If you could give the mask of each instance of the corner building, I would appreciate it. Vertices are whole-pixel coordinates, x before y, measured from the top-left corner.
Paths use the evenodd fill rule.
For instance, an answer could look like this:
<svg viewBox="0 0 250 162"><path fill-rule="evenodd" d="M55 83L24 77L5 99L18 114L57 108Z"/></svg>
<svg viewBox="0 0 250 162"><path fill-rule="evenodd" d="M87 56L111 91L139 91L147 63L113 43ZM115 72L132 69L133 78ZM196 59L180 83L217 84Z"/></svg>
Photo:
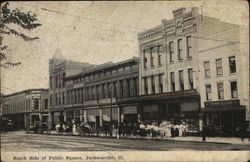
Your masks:
<svg viewBox="0 0 250 162"><path fill-rule="evenodd" d="M12 94L4 95L2 100L3 102L2 116L8 118L12 120L16 129L24 129L29 128L30 125L34 125L34 126L38 125L47 124L48 116L48 89L29 89L23 91L14 93Z"/></svg>
<svg viewBox="0 0 250 162"><path fill-rule="evenodd" d="M154 122L159 123L164 120L170 121L175 124L179 124L183 122L188 123L188 134L198 133L201 121L204 120L205 124L215 130L216 126L210 122L214 120L213 114L220 111L220 115L215 115L220 123L215 123L223 128L218 135L235 136L235 129L237 125L241 125L247 120L248 116L245 111L249 109L248 103L249 97L245 94L249 93L249 87L247 91L243 85L249 85L249 69L243 68L249 66L247 48L243 46L244 38L238 25L221 22L220 19L199 15L197 6L188 11L184 7L173 11L173 19L167 20L162 20L162 24L138 34L140 65L139 77L140 83L140 93L139 97L140 104L141 120L151 123ZM216 77L216 65L219 74L224 68L225 74ZM212 84L213 90L208 88L208 94L205 90L205 86ZM217 98L217 93L226 96L221 98ZM207 79L204 75L205 72L211 74ZM237 64L237 73L233 64ZM226 82L223 86L218 82ZM214 98L205 98L209 95ZM209 66L206 62L213 63ZM232 108L220 108L228 106ZM231 131L227 132L228 127ZM233 72L231 75L230 68Z"/></svg>

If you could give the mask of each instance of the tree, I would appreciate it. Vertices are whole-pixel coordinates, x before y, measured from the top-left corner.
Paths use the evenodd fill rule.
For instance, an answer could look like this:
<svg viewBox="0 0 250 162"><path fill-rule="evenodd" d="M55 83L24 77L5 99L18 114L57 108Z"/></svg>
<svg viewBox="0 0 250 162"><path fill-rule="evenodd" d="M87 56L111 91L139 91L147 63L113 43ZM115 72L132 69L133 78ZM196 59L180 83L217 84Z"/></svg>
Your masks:
<svg viewBox="0 0 250 162"><path fill-rule="evenodd" d="M31 13L30 11L26 13L23 12L18 9L13 9L13 10L8 8L9 4L8 2L1 5L0 3L1 7L0 30L0 60L1 66L5 65L6 66L14 66L22 63L18 62L14 63L8 60L7 55L4 51L8 48L8 45L3 45L4 34L5 35L16 35L16 36L21 38L25 41L32 41L40 38L38 37L31 37L25 34L10 27L9 26L10 24L14 24L19 26L27 30L31 30L40 26L41 26L41 24L36 22L38 21L37 16L37 15Z"/></svg>

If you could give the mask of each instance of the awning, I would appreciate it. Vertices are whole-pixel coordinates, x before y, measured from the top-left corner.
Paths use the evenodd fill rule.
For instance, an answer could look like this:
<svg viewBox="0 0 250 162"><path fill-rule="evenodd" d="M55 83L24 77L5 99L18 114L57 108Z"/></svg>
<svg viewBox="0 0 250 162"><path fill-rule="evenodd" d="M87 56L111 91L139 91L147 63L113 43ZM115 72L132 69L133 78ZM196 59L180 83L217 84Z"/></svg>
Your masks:
<svg viewBox="0 0 250 162"><path fill-rule="evenodd" d="M244 106L228 106L226 107L216 107L202 108L201 109L202 112L217 112L232 111L245 111L246 109L246 107Z"/></svg>

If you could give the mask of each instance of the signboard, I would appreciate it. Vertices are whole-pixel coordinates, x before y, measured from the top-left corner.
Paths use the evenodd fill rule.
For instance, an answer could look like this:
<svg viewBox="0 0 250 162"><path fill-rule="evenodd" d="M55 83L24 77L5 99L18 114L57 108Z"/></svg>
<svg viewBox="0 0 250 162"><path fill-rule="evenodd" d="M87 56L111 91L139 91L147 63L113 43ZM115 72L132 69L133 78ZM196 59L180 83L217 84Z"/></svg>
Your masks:
<svg viewBox="0 0 250 162"><path fill-rule="evenodd" d="M197 90L186 90L184 91L169 92L157 94L145 95L139 96L140 99L157 98L160 97L171 97L180 96L193 95L197 94L197 95L199 94L195 91Z"/></svg>
<svg viewBox="0 0 250 162"><path fill-rule="evenodd" d="M234 105L240 105L240 101L238 100L226 100L222 101L215 101L207 102L203 103L205 104L205 107L211 107L220 106L218 107L222 106L221 107L225 106Z"/></svg>

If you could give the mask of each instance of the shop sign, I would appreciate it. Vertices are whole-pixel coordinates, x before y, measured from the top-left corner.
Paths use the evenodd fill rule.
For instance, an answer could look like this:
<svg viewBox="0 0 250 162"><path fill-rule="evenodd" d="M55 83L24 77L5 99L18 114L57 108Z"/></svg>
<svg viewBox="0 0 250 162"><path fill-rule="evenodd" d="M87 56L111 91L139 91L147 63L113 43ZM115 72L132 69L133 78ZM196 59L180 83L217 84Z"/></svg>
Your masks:
<svg viewBox="0 0 250 162"><path fill-rule="evenodd" d="M170 97L181 96L192 95L197 94L196 90L187 90L183 91L169 92L157 94L145 95L139 96L140 99L157 98L162 97Z"/></svg>
<svg viewBox="0 0 250 162"><path fill-rule="evenodd" d="M222 106L236 105L240 105L240 101L238 100L226 100L222 101L215 101L207 102L203 103L205 104L205 107L209 107Z"/></svg>

